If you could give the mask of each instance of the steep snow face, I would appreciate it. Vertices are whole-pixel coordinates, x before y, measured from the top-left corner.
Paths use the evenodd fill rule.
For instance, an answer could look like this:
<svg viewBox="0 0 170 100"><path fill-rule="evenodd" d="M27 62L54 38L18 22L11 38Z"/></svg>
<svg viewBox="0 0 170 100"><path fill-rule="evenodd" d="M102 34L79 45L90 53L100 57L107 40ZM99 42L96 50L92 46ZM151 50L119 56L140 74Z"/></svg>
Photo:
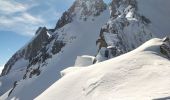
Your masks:
<svg viewBox="0 0 170 100"><path fill-rule="evenodd" d="M155 38L147 42L135 50L123 55L104 62L99 63L91 66L73 70L67 74L62 78L54 84L38 97L37 96L36 100L48 99L52 100L56 98L60 100L136 100L140 99L145 100L152 100L160 98L168 98L170 95L170 63L168 59L160 52L160 47L163 43L163 40Z"/></svg>
<svg viewBox="0 0 170 100"><path fill-rule="evenodd" d="M150 29L154 32L152 33L156 33L158 37L165 37L165 35L170 35L170 28L169 30L170 22L169 24L170 20L170 10L169 6L170 4L170 0L137 0L138 4L138 9L139 13L149 19L150 19L150 20L152 24Z"/></svg>
<svg viewBox="0 0 170 100"><path fill-rule="evenodd" d="M16 98L22 100L22 99L27 100L33 99L43 92L46 89L50 86L57 80L61 77L60 75L60 71L70 66L74 66L75 61L78 55L79 56L84 55L88 55L95 56L97 49L96 40L98 39L101 27L102 27L109 18L109 10L107 9L100 14L100 16L92 17L93 19L92 21L90 17L86 21L82 20L78 20L77 17L73 17L73 21L72 22L67 24L61 28L56 30L53 35L55 38L47 46L47 51L52 53L52 57L43 62L37 63L36 63L28 68L27 67L27 71L25 79L18 82L16 86L7 100L9 99ZM65 43L65 46L58 52L52 52L52 48L56 45L54 45L55 41L61 41ZM39 76L36 75L38 74Z"/></svg>

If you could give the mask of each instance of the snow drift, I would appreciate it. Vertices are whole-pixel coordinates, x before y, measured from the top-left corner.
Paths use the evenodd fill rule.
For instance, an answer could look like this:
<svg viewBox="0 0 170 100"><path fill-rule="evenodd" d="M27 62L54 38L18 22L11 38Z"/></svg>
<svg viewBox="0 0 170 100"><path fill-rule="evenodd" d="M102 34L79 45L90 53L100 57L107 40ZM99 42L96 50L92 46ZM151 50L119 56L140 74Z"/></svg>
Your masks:
<svg viewBox="0 0 170 100"><path fill-rule="evenodd" d="M91 66L85 67L73 72L66 75L54 84L42 94L35 100L40 100L44 99L48 100L52 100L56 99L61 100L140 100L151 100L170 96L170 61L160 51L160 47L163 43L163 40L155 38L147 42L138 48L128 53L123 55L104 62L99 63Z"/></svg>

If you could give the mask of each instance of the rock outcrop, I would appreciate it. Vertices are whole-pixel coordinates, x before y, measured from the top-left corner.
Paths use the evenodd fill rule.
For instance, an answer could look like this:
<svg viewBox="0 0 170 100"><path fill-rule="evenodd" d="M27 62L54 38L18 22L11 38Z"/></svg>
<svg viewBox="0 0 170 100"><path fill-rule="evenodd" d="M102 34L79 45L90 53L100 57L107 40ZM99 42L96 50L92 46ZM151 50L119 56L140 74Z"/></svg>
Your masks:
<svg viewBox="0 0 170 100"><path fill-rule="evenodd" d="M114 51L117 51L117 54L116 54L112 52L110 56L115 57L132 50L139 46L146 41L153 37L152 31L151 33L148 29L149 28L147 28L150 23L150 20L143 16L139 14L138 15L137 9L138 9L136 0L113 0L111 4L110 5L111 13L111 17L109 21L103 26L100 32L100 37L97 41L96 43L99 45L99 52L101 48L105 48L106 52L109 50L106 48L110 47L114 48Z"/></svg>
<svg viewBox="0 0 170 100"><path fill-rule="evenodd" d="M170 38L169 37L165 37L167 38L164 38L163 43L160 47L160 52L170 59Z"/></svg>

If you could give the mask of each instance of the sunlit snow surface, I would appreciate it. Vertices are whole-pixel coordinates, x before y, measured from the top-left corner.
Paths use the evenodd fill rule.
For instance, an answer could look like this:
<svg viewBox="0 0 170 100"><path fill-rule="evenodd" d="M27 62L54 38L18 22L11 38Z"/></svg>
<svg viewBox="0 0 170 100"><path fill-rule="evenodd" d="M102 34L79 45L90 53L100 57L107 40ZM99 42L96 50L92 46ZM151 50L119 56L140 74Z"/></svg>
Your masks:
<svg viewBox="0 0 170 100"><path fill-rule="evenodd" d="M161 98L170 96L170 63L168 59L164 58L160 51L160 46L163 40L155 38L147 42L135 50L123 55L101 63L96 64L91 66L78 69L74 70L72 73L70 72L54 84L38 97L37 96L36 100L40 100L44 99L49 100L53 100L57 98L59 100L152 100L157 98Z"/></svg>

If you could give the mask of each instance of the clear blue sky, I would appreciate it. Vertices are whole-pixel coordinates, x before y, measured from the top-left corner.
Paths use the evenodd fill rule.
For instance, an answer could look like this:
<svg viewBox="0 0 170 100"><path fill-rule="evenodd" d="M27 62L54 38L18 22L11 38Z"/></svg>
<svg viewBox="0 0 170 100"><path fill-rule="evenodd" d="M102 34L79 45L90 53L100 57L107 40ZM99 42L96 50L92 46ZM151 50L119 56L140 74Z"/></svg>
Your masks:
<svg viewBox="0 0 170 100"><path fill-rule="evenodd" d="M49 28L51 28L55 27L55 25L58 19L64 11L68 9L70 7L74 0L0 0L0 47L0 66L5 64L10 57L25 44L32 38L36 30L39 26L45 26ZM106 1L107 3L112 0L103 0Z"/></svg>

